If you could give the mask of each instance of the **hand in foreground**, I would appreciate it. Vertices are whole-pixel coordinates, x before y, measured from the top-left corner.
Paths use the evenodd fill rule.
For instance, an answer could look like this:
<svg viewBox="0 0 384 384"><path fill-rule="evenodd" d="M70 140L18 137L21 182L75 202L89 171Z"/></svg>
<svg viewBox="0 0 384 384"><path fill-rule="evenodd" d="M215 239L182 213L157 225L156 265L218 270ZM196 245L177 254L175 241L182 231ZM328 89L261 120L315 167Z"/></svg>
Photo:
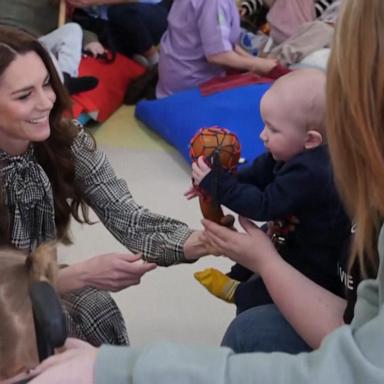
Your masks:
<svg viewBox="0 0 384 384"><path fill-rule="evenodd" d="M239 217L239 221L246 233L237 232L219 225L207 220L203 220L202 223L205 229L205 235L207 239L216 250L220 253L241 264L256 273L262 274L262 269L270 262L280 257L273 244L266 234L253 223L249 220L243 217Z"/></svg>
<svg viewBox="0 0 384 384"><path fill-rule="evenodd" d="M98 349L85 342L75 339L67 339L65 346L65 351L49 358L45 360L31 372L35 377L29 384L90 384L94 383L94 366Z"/></svg>
<svg viewBox="0 0 384 384"><path fill-rule="evenodd" d="M193 162L192 165L192 176L193 182L195 186L198 186L203 179L211 172L211 169L206 163L203 156L200 156L197 161Z"/></svg>
<svg viewBox="0 0 384 384"><path fill-rule="evenodd" d="M146 273L156 268L156 264L152 263L146 263L142 260L142 256L128 253L112 253L110 254L105 254L94 257L85 261L83 266L85 275L84 280L86 281L87 285L98 289L116 292L126 288L130 286L139 284L142 276Z"/></svg>

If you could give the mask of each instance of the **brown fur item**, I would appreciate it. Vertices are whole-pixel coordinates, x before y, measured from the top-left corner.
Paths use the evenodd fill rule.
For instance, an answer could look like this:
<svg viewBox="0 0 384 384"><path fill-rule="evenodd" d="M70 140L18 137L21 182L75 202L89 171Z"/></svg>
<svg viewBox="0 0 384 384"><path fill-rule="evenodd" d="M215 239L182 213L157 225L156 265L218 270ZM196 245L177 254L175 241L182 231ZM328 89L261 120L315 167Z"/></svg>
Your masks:
<svg viewBox="0 0 384 384"><path fill-rule="evenodd" d="M0 324L0 381L32 368L38 364L38 357L31 303L28 292L30 284L37 281L47 281L54 284L57 275L56 250L53 243L40 245L31 256L27 256L22 251L6 248L0 249Z"/></svg>

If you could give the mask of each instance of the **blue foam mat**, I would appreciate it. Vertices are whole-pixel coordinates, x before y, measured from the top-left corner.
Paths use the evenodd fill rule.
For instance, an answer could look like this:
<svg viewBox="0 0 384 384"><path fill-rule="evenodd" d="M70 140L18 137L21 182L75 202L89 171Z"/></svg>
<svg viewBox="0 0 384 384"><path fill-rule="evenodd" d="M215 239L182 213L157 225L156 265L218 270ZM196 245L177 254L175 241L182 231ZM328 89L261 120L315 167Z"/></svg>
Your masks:
<svg viewBox="0 0 384 384"><path fill-rule="evenodd" d="M261 97L269 88L271 83L267 84L253 84L218 92L208 96L201 96L200 91L196 88L180 92L165 98L157 100L142 100L137 104L135 112L136 117L160 135L168 142L177 148L182 155L190 162L189 155L189 142L199 128L217 125L230 130L238 135L241 145L241 156L248 162L252 161L255 157L264 152L264 146L258 136L263 128L259 107Z"/></svg>

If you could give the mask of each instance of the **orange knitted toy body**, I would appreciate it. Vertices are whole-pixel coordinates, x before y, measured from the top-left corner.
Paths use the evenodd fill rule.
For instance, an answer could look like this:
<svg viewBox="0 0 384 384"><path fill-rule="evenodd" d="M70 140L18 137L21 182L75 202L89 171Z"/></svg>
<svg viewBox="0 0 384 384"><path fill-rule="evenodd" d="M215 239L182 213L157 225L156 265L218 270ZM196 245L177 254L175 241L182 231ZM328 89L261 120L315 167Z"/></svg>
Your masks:
<svg viewBox="0 0 384 384"><path fill-rule="evenodd" d="M190 141L190 157L195 162L201 155L212 168L220 167L230 172L235 173L240 156L240 144L236 135L225 128L215 127L201 128ZM201 210L204 217L217 223L227 226L232 226L234 220L232 216L224 216L223 212L219 203L214 200L211 196L207 195L200 191L199 200Z"/></svg>

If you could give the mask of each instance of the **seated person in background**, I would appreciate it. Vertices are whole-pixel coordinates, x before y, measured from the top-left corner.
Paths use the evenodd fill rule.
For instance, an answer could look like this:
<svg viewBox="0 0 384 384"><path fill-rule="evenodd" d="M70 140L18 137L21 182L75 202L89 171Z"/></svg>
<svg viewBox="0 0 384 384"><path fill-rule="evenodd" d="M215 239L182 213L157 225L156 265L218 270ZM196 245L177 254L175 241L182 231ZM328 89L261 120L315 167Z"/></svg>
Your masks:
<svg viewBox="0 0 384 384"><path fill-rule="evenodd" d="M240 13L243 20L253 19L258 20L258 14L264 15L266 12L267 28L269 32L269 36L263 33L262 29L255 34L245 32L241 39L241 44L244 49L248 51L255 52L254 54L269 55L288 65L296 63L300 61L307 55L316 50L329 47L333 34L333 27L337 18L342 0L293 0L289 1L281 0L243 0L240 4ZM288 51L282 55L281 49ZM286 55L294 56L287 58Z"/></svg>
<svg viewBox="0 0 384 384"><path fill-rule="evenodd" d="M238 44L240 36L240 21L238 9L235 0L174 0L168 18L168 28L160 41L159 81L157 85L156 94L158 98L167 96L175 92L193 87L205 82L216 76L224 76L228 69L253 72L264 75L269 73L277 64L276 60L253 57L240 48Z"/></svg>
<svg viewBox="0 0 384 384"><path fill-rule="evenodd" d="M0 320L1 324L0 331L0 381L9 379L35 367L39 362L38 357L34 323L29 295L29 288L32 282L46 281L54 285L57 276L56 255L54 247L49 244L44 244L28 256L23 252L8 248L0 249Z"/></svg>
<svg viewBox="0 0 384 384"><path fill-rule="evenodd" d="M74 23L68 23L58 28L59 0L16 0L10 1L4 0L0 0L0 25L8 25L16 27L38 37L43 44L52 54L55 58L65 84L70 94L76 93L92 89L96 86L98 82L96 78L88 76L82 77L78 77L78 70L82 54L82 47L84 43L84 49L93 51L95 54L104 52L104 49L95 36L86 31L83 44L83 32L80 26Z"/></svg>
<svg viewBox="0 0 384 384"><path fill-rule="evenodd" d="M168 4L169 0L142 0L127 2L115 1L111 4L106 0L103 5L95 5L101 2L93 0L87 1L85 7L85 2L80 0L69 0L68 2L75 7L82 8L76 11L79 17L83 11L90 17L95 19L104 20L108 29L108 34L114 49L127 56L132 58L147 68L151 68L157 64L159 58L157 46L161 38L167 27Z"/></svg>
<svg viewBox="0 0 384 384"><path fill-rule="evenodd" d="M350 222L344 210L333 182L333 177L325 134L325 74L317 69L301 69L284 76L277 80L262 98L260 107L265 126L260 136L268 152L258 157L252 165L243 169L235 176L221 170L211 170L202 157L192 165L194 183L222 204L240 215L259 221L288 220L292 216L298 219L294 231L286 234L286 238L276 237L281 255L293 266L313 281L336 294L341 294L337 273L337 266L344 243L350 234ZM197 279L212 293L229 302L236 302L239 313L255 305L271 303L271 299L261 279L249 272L245 274L241 267L237 266L226 276L215 270L210 269L196 274ZM186 194L189 198L194 197L196 192L193 187Z"/></svg>
<svg viewBox="0 0 384 384"><path fill-rule="evenodd" d="M275 2L277 2L280 0L241 0L240 5L240 14L242 18L251 18L258 14L262 13L265 8L272 8ZM317 18L321 16L325 11L328 8L335 2L339 0L292 0L286 4L290 5L288 3L294 4L298 3L301 7L307 3L313 6L315 13L311 15Z"/></svg>

